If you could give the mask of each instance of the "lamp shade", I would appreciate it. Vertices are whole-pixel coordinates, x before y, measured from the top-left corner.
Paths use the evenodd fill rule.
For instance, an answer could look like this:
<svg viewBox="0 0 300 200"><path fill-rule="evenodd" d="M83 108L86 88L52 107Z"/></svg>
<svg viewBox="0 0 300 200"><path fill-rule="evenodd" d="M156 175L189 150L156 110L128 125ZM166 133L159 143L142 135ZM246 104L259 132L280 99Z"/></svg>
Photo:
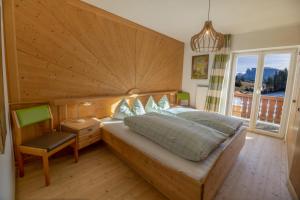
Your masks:
<svg viewBox="0 0 300 200"><path fill-rule="evenodd" d="M205 53L215 52L220 50L224 47L225 43L225 38L223 34L218 32L214 29L211 21L206 21L202 30L197 34L192 37L190 42L191 48L194 52Z"/></svg>

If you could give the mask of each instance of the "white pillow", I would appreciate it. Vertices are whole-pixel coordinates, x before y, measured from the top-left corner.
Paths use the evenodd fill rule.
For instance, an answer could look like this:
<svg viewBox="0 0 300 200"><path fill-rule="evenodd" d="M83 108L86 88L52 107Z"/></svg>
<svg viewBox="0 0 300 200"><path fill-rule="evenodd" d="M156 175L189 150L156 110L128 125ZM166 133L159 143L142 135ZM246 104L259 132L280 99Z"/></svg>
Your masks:
<svg viewBox="0 0 300 200"><path fill-rule="evenodd" d="M145 109L146 113L155 112L159 112L159 108L154 99L152 96L150 96L145 107Z"/></svg>
<svg viewBox="0 0 300 200"><path fill-rule="evenodd" d="M132 105L132 110L133 114L138 115L142 115L146 113L144 107L139 98L135 98L135 99Z"/></svg>
<svg viewBox="0 0 300 200"><path fill-rule="evenodd" d="M126 100L123 98L119 103L116 108L114 112L113 117L115 119L124 119L125 117L134 116L134 115L131 110Z"/></svg>
<svg viewBox="0 0 300 200"><path fill-rule="evenodd" d="M170 108L170 104L167 96L165 95L164 94L160 100L159 99L158 105L161 109L166 110Z"/></svg>

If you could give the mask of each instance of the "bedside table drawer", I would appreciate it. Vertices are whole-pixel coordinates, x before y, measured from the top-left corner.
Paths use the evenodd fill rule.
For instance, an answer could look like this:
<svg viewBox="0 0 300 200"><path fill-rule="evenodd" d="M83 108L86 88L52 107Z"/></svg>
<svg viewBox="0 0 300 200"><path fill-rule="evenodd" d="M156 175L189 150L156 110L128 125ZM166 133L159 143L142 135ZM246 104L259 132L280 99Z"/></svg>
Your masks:
<svg viewBox="0 0 300 200"><path fill-rule="evenodd" d="M90 135L89 134L97 132L97 131L100 132L100 129L98 124L95 125L91 127L86 128L78 131L79 137L86 135Z"/></svg>
<svg viewBox="0 0 300 200"><path fill-rule="evenodd" d="M88 118L81 122L79 123L75 121L65 121L61 123L61 127L63 131L74 133L76 133L78 137L78 145L79 149L83 148L87 146L100 140L101 140L101 132L100 123L97 119L93 118Z"/></svg>
<svg viewBox="0 0 300 200"><path fill-rule="evenodd" d="M87 134L81 137L79 137L79 149L80 149L96 142L100 140L101 140L101 136L100 129L98 133L93 133Z"/></svg>

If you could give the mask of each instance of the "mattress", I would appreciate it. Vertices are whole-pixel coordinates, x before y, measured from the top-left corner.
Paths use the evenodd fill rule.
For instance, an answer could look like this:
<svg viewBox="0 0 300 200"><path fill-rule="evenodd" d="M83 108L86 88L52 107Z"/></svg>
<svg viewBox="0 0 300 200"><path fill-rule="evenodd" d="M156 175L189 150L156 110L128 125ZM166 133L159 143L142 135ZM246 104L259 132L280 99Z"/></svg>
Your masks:
<svg viewBox="0 0 300 200"><path fill-rule="evenodd" d="M126 126L124 124L122 120L115 120L110 118L101 119L104 125L103 129L107 131L123 141L128 144L139 150L153 159L157 160L164 165L180 172L200 182L202 182L208 174L210 170L213 166L222 152L234 138L237 135L247 130L243 126L238 130L234 136L230 137L208 156L208 158L202 161L196 162L190 161L182 158L170 152L157 144L138 134L133 132Z"/></svg>

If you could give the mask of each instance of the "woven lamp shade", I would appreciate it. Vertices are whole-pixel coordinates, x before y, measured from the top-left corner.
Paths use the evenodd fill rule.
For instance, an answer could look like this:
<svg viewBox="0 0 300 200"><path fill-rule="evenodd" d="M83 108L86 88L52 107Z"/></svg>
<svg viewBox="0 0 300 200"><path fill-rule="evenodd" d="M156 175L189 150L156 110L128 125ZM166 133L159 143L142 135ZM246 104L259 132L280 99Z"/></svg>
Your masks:
<svg viewBox="0 0 300 200"><path fill-rule="evenodd" d="M197 34L192 37L190 42L191 48L194 52L198 52L200 53L204 52L206 53L219 51L224 47L225 43L225 38L223 34L216 31L214 29L211 21L206 21L204 26L202 30Z"/></svg>

